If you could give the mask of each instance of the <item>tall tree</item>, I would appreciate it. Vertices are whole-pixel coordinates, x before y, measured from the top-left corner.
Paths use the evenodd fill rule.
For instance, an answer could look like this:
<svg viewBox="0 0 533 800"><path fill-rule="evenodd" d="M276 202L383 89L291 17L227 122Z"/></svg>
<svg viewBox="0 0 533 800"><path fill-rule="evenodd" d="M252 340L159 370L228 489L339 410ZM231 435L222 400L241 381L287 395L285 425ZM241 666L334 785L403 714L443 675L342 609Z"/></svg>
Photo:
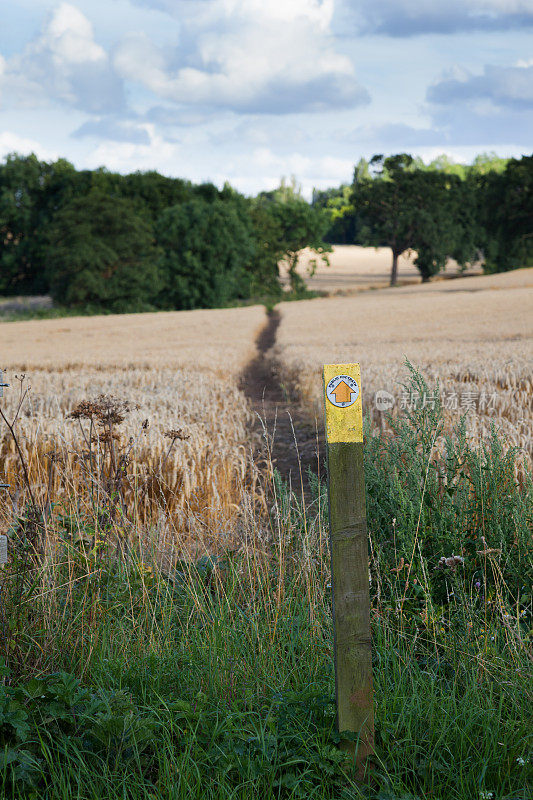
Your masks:
<svg viewBox="0 0 533 800"><path fill-rule="evenodd" d="M470 256L464 235L464 224L459 204L461 182L458 176L438 171L420 169L409 154L400 154L386 158L377 155L369 162L376 172L375 177L361 180L355 183L352 196L352 201L364 224L360 234L366 245L391 247L392 252L391 285L397 284L398 260L401 254L410 249L417 250L416 264L424 282L445 266L447 258L454 254L467 261Z"/></svg>
<svg viewBox="0 0 533 800"><path fill-rule="evenodd" d="M46 201L44 188L45 176L45 165L39 161L34 154L22 157L12 153L0 168L0 293L10 295L42 292L46 289L42 267L42 237L43 211Z"/></svg>
<svg viewBox="0 0 533 800"><path fill-rule="evenodd" d="M137 213L132 202L123 198L112 197L93 189L89 194L73 199L59 210L53 219L48 235L47 270L51 293L55 301L68 306L86 307L113 312L136 311L152 309L161 287L157 263L159 252L155 247L152 226Z"/></svg>
<svg viewBox="0 0 533 800"><path fill-rule="evenodd" d="M329 213L322 208L312 206L302 197L300 189L293 178L291 184L287 184L283 179L279 188L269 192L263 192L258 195L255 202L270 219L270 247L278 262L282 260L287 263L289 281L292 290L298 292L305 289L305 281L300 275L297 270L301 249L310 248L325 264L329 263L326 254L332 250L331 246L323 240L330 223ZM317 265L317 259L310 261L311 275Z"/></svg>
<svg viewBox="0 0 533 800"><path fill-rule="evenodd" d="M163 251L160 263L164 281L164 289L161 302L168 307L183 309L219 306L236 299L248 297L250 292L250 266L253 260L255 246L252 225L249 215L241 215L237 204L216 199L209 201L205 199L196 198L185 203L168 208L160 215L156 227L157 240Z"/></svg>
<svg viewBox="0 0 533 800"><path fill-rule="evenodd" d="M479 215L484 234L485 271L490 272L506 271L516 268L533 265L533 156L524 156L520 159L511 159L507 164L505 171L498 174L494 171L478 177Z"/></svg>

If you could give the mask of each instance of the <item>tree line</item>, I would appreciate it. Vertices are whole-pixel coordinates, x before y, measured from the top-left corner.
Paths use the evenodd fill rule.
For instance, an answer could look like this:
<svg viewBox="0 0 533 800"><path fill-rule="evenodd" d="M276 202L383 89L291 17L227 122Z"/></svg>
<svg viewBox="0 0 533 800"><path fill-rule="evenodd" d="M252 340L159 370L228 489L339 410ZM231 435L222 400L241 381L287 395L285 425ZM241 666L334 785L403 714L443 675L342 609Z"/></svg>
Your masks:
<svg viewBox="0 0 533 800"><path fill-rule="evenodd" d="M194 184L188 180L165 177L154 171L123 175L103 169L78 171L64 158L52 163L12 154L0 166L0 295L50 294L56 304L85 310L130 311L214 307L255 298L280 298L280 261L286 264L290 286L296 293L306 287L297 270L299 250L307 246L324 259L332 242L390 247L393 253L391 283L395 282L399 255L410 248L417 252L416 263L424 281L440 270L451 257L463 265L481 258L487 271L505 270L533 264L533 156L507 160L482 155L468 168L441 157L429 165L406 154L359 161L351 185L314 193L312 203L305 201L295 181L248 198L226 184L220 189L210 183Z"/></svg>
<svg viewBox="0 0 533 800"><path fill-rule="evenodd" d="M533 265L533 156L524 156L520 159L503 159L491 154L479 155L470 166L457 164L442 155L428 165L406 153L386 157L378 154L368 161L361 159L355 168L352 184L313 193L313 206L330 212L331 224L325 236L327 242L390 247L392 251L391 286L397 282L398 257L407 250L417 251L415 262L424 282L444 268L448 259L454 258L462 268L476 261L481 261L486 272L495 272Z"/></svg>
<svg viewBox="0 0 533 800"><path fill-rule="evenodd" d="M164 177L155 171L122 175L102 169L78 171L64 158L49 164L31 156L10 155L0 167L0 296L50 294L57 305L87 310L120 312L221 306L253 298L281 296L279 263L286 261L290 286L297 291L305 286L296 269L299 250L310 246L320 256L329 248L322 239L329 225L329 212L306 202L296 185L281 184L280 188L248 199L227 184L220 190L211 183L194 184L187 180Z"/></svg>

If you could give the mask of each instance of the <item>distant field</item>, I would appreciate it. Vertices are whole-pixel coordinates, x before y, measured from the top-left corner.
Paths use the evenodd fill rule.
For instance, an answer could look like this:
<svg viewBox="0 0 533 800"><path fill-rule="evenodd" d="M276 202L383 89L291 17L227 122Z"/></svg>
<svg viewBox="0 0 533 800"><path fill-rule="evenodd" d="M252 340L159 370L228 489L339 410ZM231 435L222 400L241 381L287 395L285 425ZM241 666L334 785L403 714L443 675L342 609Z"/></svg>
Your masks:
<svg viewBox="0 0 533 800"><path fill-rule="evenodd" d="M223 375L238 373L254 353L254 337L264 321L264 310L261 305L243 308L150 313L9 322L0 327L1 343L1 366L21 370L46 367L52 369L95 367L171 367L175 368L192 367L196 369L214 371Z"/></svg>
<svg viewBox="0 0 533 800"><path fill-rule="evenodd" d="M320 417L322 413L321 367L323 363L357 361L361 363L363 388L367 411L380 418L373 404L374 393L382 388L395 395L397 410L402 404L400 381L405 377L404 356L419 367L429 381L440 379L450 422L471 407L468 417L471 434L486 436L493 420L500 426L510 442L524 448L530 461L533 454L532 417L533 268L490 276L469 277L462 280L388 289L345 297L309 300L280 306L282 318L273 355L283 378Z"/></svg>
<svg viewBox="0 0 533 800"><path fill-rule="evenodd" d="M366 288L388 286L390 279L392 254L390 248L375 248L352 245L335 245L329 256L330 266L324 266L318 260L318 267L313 277L308 277L308 267L315 254L307 250L301 254L298 271L306 280L310 290L329 293L348 293ZM416 255L400 257L398 278L399 282L420 283L420 274L413 262ZM438 277L451 277L459 274L456 262L450 261L445 272ZM478 274L482 271L478 266L468 270L467 274Z"/></svg>

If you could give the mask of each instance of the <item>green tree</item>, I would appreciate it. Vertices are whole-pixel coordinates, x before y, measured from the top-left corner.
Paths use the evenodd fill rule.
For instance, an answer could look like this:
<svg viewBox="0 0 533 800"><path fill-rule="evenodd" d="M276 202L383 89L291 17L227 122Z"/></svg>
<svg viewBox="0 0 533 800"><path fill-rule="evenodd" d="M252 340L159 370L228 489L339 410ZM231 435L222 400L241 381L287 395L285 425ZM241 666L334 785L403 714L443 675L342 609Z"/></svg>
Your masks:
<svg viewBox="0 0 533 800"><path fill-rule="evenodd" d="M341 184L340 188L331 188L324 190L313 190L312 207L324 209L329 216L329 226L323 237L325 242L332 244L352 244L358 241L359 222L351 201L352 185L348 184Z"/></svg>
<svg viewBox="0 0 533 800"><path fill-rule="evenodd" d="M376 246L389 246L392 251L391 285L396 285L399 256L408 249L417 250L416 264L424 282L444 267L449 256L456 255L463 261L469 260L471 252L464 234L464 221L459 202L461 181L458 176L440 171L420 169L409 154L400 154L386 158L376 155L370 162L376 173L375 177L358 181L353 187L352 202L364 225L360 233L365 244Z"/></svg>
<svg viewBox="0 0 533 800"><path fill-rule="evenodd" d="M138 172L124 176L120 176L120 190L121 194L135 202L136 206L143 215L148 211L151 220L155 222L164 209L190 199L193 194L193 187L190 181L162 176L157 171Z"/></svg>
<svg viewBox="0 0 533 800"><path fill-rule="evenodd" d="M533 156L524 156L520 159L510 159L503 174L493 171L480 176L477 182L479 216L484 238L483 245L486 272L498 272L526 266L533 266Z"/></svg>
<svg viewBox="0 0 533 800"><path fill-rule="evenodd" d="M111 174L101 170L77 172L72 164L64 159L49 163L39 161L35 155L23 156L11 154L0 168L0 292L4 294L33 294L49 292L48 274L45 268L48 245L48 231L54 214L73 198L86 195L98 181L103 182ZM105 192L110 195L110 187L105 185Z"/></svg>
<svg viewBox="0 0 533 800"><path fill-rule="evenodd" d="M249 214L243 214L236 203L215 199L210 201L196 198L185 203L168 208L160 215L156 227L157 240L163 251L160 264L164 280L163 302L166 307L185 309L219 306L236 299L249 297L252 280L251 267L255 251L254 232Z"/></svg>
<svg viewBox="0 0 533 800"><path fill-rule="evenodd" d="M500 173L500 174L504 172L509 161L509 159L500 157L494 152L490 152L488 153L482 153L476 156L473 161L471 166L468 168L470 172L477 174L484 175L493 172Z"/></svg>
<svg viewBox="0 0 533 800"><path fill-rule="evenodd" d="M34 154L24 157L11 153L0 168L0 293L8 295L45 292L46 288L42 266L42 230L40 226L43 222L45 167Z"/></svg>
<svg viewBox="0 0 533 800"><path fill-rule="evenodd" d="M113 197L94 189L84 196L76 197L62 207L53 218L48 237L47 272L51 293L55 301L70 307L84 307L114 312L135 311L152 309L161 286L157 263L159 253L154 244L152 227L136 211L132 202L123 198Z"/></svg>
<svg viewBox="0 0 533 800"><path fill-rule="evenodd" d="M290 185L283 178L279 188L270 192L263 192L258 195L255 201L269 220L269 245L272 256L278 262L283 260L287 263L290 286L293 291L298 292L305 289L305 282L297 271L299 256L302 249L309 248L327 264L328 260L326 253L331 251L331 246L324 241L324 236L329 226L329 214L325 209L310 205L301 195L301 191L293 177ZM315 258L310 263L312 274L318 264Z"/></svg>

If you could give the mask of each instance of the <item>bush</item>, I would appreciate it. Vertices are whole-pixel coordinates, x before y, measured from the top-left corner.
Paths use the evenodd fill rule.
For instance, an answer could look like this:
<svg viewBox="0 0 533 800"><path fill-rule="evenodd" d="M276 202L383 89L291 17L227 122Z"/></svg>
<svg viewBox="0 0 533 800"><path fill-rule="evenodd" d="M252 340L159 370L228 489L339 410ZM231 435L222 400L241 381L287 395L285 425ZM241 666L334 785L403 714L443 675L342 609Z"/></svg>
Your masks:
<svg viewBox="0 0 533 800"><path fill-rule="evenodd" d="M236 204L215 199L211 202L200 199L195 199L166 209L159 218L156 228L158 242L164 251L160 263L164 283L161 305L168 308L185 309L221 306L236 299L249 297L250 279L247 270L253 258L255 247L250 217L240 214Z"/></svg>
<svg viewBox="0 0 533 800"><path fill-rule="evenodd" d="M68 306L75 306L115 312L151 310L161 284L156 261L159 254L154 245L152 227L136 212L131 201L93 190L88 195L74 199L55 215L48 236L47 269L51 293L55 301Z"/></svg>

